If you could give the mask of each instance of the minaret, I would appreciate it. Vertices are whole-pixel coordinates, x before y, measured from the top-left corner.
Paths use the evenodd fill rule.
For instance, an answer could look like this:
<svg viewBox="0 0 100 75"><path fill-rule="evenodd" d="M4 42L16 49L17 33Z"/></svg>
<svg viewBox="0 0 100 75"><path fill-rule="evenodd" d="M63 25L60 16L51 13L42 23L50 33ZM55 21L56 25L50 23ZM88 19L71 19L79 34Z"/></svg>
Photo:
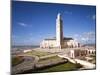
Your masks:
<svg viewBox="0 0 100 75"><path fill-rule="evenodd" d="M63 46L63 25L62 27L63 22L61 18L61 14L59 13L58 13L56 21L56 38L57 46L58 48L62 48Z"/></svg>

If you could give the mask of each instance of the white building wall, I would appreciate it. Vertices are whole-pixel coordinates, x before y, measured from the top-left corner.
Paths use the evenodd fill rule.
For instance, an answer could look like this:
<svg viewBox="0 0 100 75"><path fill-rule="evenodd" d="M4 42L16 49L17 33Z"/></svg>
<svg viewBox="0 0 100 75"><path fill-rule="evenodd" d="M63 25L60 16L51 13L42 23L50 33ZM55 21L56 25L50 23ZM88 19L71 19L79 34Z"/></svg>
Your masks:
<svg viewBox="0 0 100 75"><path fill-rule="evenodd" d="M41 48L51 48L56 47L56 40L43 40L40 45Z"/></svg>
<svg viewBox="0 0 100 75"><path fill-rule="evenodd" d="M58 47L57 44L56 40L44 40L40 43L40 47L43 48L53 48L56 47L54 48ZM75 40L71 40L67 41L69 40L64 40L64 44L63 47L66 48L73 48L78 47L78 42L74 41Z"/></svg>
<svg viewBox="0 0 100 75"><path fill-rule="evenodd" d="M64 46L67 47L72 48L79 47L79 43L73 40L64 40Z"/></svg>

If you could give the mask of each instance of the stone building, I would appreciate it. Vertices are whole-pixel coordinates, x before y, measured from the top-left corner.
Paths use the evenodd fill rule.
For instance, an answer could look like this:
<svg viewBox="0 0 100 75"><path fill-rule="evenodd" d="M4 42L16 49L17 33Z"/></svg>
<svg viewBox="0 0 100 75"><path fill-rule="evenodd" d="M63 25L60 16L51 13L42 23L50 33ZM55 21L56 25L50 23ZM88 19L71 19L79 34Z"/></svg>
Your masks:
<svg viewBox="0 0 100 75"><path fill-rule="evenodd" d="M81 57L85 56L85 57L89 55L95 55L96 53L95 49L87 49L79 50L81 49L76 49L74 50L70 50L69 55L72 59L73 58Z"/></svg>
<svg viewBox="0 0 100 75"><path fill-rule="evenodd" d="M81 50L77 49L75 50L70 50L70 54L69 52L71 58L81 57L82 56L86 56L87 54L87 50Z"/></svg>
<svg viewBox="0 0 100 75"><path fill-rule="evenodd" d="M54 38L49 39L45 39L40 43L40 47L43 48L61 48L59 49L64 48L71 48L80 47L80 43L79 43L72 38L66 37L63 36L63 21L61 17L60 13L58 13L56 21L56 37Z"/></svg>

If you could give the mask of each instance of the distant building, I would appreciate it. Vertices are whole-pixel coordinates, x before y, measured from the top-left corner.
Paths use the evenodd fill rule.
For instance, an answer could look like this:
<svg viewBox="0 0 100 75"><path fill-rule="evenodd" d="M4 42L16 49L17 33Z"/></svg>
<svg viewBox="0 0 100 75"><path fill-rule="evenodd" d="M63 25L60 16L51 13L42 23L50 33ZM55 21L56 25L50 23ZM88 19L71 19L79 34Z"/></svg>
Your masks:
<svg viewBox="0 0 100 75"><path fill-rule="evenodd" d="M95 54L97 52L93 49L85 49L83 50L77 49L73 50L70 50L69 55L72 59L73 58L81 57L93 54Z"/></svg>
<svg viewBox="0 0 100 75"><path fill-rule="evenodd" d="M40 47L43 48L71 48L80 47L80 43L79 43L72 38L63 37L63 21L62 21L60 13L58 13L56 21L56 37L54 38L49 39L45 39L40 43Z"/></svg>
<svg viewBox="0 0 100 75"><path fill-rule="evenodd" d="M77 49L79 50L70 50L70 57L73 58L84 56L88 55L87 54L87 50L81 50Z"/></svg>

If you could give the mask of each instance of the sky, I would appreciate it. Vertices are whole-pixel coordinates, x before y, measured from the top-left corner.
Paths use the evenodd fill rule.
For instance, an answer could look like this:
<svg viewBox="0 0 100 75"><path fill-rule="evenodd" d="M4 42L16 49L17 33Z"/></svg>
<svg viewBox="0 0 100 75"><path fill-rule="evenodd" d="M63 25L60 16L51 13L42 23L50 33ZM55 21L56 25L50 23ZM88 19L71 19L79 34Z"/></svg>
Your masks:
<svg viewBox="0 0 100 75"><path fill-rule="evenodd" d="M75 39L77 41L81 43L95 43L96 19L96 6L77 5L65 4L46 3L30 2L16 1L12 1L12 11L11 15L12 21L12 31L11 29L12 35L12 45L39 45L42 40L46 38L52 38L56 36L56 22L57 14L60 13L63 21L63 33L64 37L71 37Z"/></svg>

